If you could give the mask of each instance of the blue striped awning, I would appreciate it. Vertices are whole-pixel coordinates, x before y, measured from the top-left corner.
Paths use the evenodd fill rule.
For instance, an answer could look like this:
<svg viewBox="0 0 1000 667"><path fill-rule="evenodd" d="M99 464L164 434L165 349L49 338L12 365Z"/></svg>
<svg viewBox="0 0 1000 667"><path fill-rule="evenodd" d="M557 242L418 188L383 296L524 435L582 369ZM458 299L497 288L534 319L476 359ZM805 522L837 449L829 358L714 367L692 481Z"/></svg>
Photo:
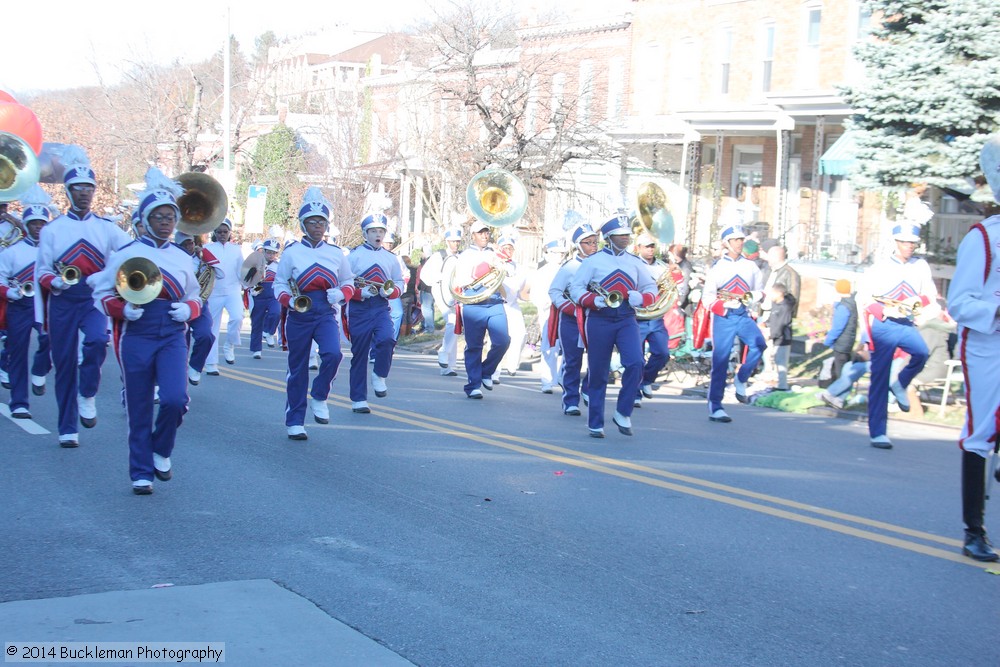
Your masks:
<svg viewBox="0 0 1000 667"><path fill-rule="evenodd" d="M846 130L820 158L820 173L835 176L847 176L855 162L856 148L855 132Z"/></svg>

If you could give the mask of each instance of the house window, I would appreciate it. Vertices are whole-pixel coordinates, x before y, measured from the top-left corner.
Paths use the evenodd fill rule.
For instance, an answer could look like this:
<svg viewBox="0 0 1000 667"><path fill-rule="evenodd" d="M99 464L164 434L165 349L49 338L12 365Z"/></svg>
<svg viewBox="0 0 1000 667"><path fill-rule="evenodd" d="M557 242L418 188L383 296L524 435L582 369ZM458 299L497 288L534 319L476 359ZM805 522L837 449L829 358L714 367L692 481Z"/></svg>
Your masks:
<svg viewBox="0 0 1000 667"><path fill-rule="evenodd" d="M815 4L805 6L805 23L800 62L800 72L799 83L804 87L815 87L818 82L822 10L820 6Z"/></svg>
<svg viewBox="0 0 1000 667"><path fill-rule="evenodd" d="M533 136L535 131L537 109L538 105L536 86L536 78L533 76L528 79L524 115L523 133L527 136Z"/></svg>
<svg viewBox="0 0 1000 667"><path fill-rule="evenodd" d="M552 82L551 101L551 106L554 122L557 115L561 116L563 111L562 106L562 101L565 87L566 73L558 73L553 76Z"/></svg>
<svg viewBox="0 0 1000 667"><path fill-rule="evenodd" d="M775 34L776 28L773 21L768 21L763 25L762 38L761 69L760 90L765 93L772 91L772 78L775 50Z"/></svg>
<svg viewBox="0 0 1000 667"><path fill-rule="evenodd" d="M624 69L624 58L620 56L616 56L611 59L609 63L608 76L608 96L607 101L606 116L608 120L613 120L621 116L624 108L624 96L623 83L625 78Z"/></svg>
<svg viewBox="0 0 1000 667"><path fill-rule="evenodd" d="M724 95L729 95L729 90L733 35L733 30L731 26L724 26L719 30L718 39L717 52L719 55L719 77L718 92Z"/></svg>
<svg viewBox="0 0 1000 667"><path fill-rule="evenodd" d="M698 94L698 82L700 74L700 64L696 42L693 38L683 38L676 46L673 54L672 65L673 74L670 95L670 108L675 109L689 108L696 103Z"/></svg>

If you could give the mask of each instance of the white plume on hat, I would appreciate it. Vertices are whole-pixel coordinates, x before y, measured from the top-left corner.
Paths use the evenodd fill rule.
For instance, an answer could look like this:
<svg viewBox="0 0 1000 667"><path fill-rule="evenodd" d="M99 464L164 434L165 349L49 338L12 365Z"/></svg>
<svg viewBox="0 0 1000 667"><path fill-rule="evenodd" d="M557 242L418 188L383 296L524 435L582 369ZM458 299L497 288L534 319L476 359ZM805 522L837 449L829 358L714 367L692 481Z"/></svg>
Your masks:
<svg viewBox="0 0 1000 667"><path fill-rule="evenodd" d="M85 150L81 147L77 145L68 145L62 150L61 160L65 170L63 177L64 184L67 188L71 185L79 183L87 183L96 185L96 179L88 156Z"/></svg>
<svg viewBox="0 0 1000 667"><path fill-rule="evenodd" d="M1000 203L1000 135L992 135L985 143L981 152L980 159L980 166L983 173L993 194L994 200Z"/></svg>
<svg viewBox="0 0 1000 667"><path fill-rule="evenodd" d="M161 206L168 206L174 209L179 216L180 212L175 199L183 194L184 190L180 183L168 177L156 167L150 167L145 176L146 189L139 196L139 204L138 208L139 218L148 231L152 233L148 225L148 216L155 209Z"/></svg>
<svg viewBox="0 0 1000 667"><path fill-rule="evenodd" d="M51 213L49 206L52 200L50 195L36 183L30 187L20 199L23 208L22 217L22 221L26 223L30 220L43 220L47 222L51 219Z"/></svg>
<svg viewBox="0 0 1000 667"><path fill-rule="evenodd" d="M310 186L303 195L303 201L298 213L298 218L303 231L305 231L304 222L307 218L318 216L324 218L329 224L330 220L330 204L324 195L321 188L317 186Z"/></svg>

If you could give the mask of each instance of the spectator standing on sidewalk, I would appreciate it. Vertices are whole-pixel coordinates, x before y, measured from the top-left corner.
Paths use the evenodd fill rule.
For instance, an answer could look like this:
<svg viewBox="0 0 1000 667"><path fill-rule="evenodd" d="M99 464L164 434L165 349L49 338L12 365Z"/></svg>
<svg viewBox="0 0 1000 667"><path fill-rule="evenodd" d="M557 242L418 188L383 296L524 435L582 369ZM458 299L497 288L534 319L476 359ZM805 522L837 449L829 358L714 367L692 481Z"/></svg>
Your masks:
<svg viewBox="0 0 1000 667"><path fill-rule="evenodd" d="M835 288L841 299L834 307L832 325L824 341L824 345L833 350L832 380L836 381L840 376L845 364L851 360L852 352L857 335L858 315L857 306L850 281L842 278L836 281Z"/></svg>

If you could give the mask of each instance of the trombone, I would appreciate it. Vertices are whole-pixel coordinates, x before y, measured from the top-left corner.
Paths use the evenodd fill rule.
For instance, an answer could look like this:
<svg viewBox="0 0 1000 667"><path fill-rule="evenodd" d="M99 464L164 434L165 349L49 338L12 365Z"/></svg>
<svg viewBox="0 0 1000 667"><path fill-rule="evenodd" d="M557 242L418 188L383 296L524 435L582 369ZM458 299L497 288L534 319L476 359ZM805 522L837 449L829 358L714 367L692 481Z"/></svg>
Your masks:
<svg viewBox="0 0 1000 667"><path fill-rule="evenodd" d="M60 262L56 262L54 266L55 270L59 273L62 280L68 286L72 286L78 284L82 275L80 269L73 265Z"/></svg>
<svg viewBox="0 0 1000 667"><path fill-rule="evenodd" d="M295 312L304 313L310 310L312 305L312 299L308 296L301 294L296 281L290 277L288 283L289 289L289 293L291 297L291 307Z"/></svg>
<svg viewBox="0 0 1000 667"><path fill-rule="evenodd" d="M624 299L621 293L616 291L610 291L606 289L597 282L592 281L588 285L588 290L597 294L605 299L607 307L614 308L619 308L622 304Z"/></svg>

